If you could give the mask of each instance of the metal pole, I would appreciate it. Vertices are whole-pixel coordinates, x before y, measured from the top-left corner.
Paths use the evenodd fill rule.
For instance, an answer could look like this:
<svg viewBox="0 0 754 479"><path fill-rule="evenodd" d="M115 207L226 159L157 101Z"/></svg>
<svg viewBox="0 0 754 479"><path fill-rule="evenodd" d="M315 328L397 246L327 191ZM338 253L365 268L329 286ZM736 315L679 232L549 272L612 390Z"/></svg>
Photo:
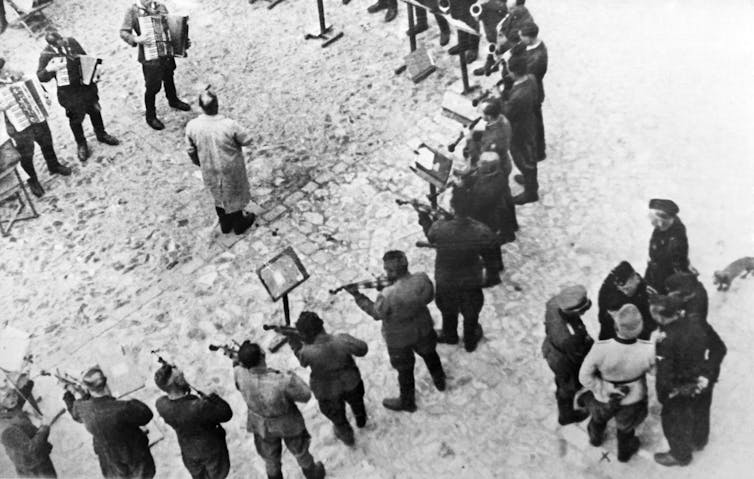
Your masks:
<svg viewBox="0 0 754 479"><path fill-rule="evenodd" d="M323 0L317 0L318 11L320 30L320 34L323 35L328 32L327 31L325 21L325 16L324 11Z"/></svg>
<svg viewBox="0 0 754 479"><path fill-rule="evenodd" d="M415 24L414 11L414 6L407 3L408 18L410 46L410 50L411 52L415 51L417 47L416 44L416 36L414 33Z"/></svg>
<svg viewBox="0 0 754 479"><path fill-rule="evenodd" d="M434 184L430 184L429 186L430 190L430 197L429 195L431 206L436 208L437 206L437 190L435 185Z"/></svg>
<svg viewBox="0 0 754 479"><path fill-rule="evenodd" d="M290 309L288 295L286 294L282 296L284 312L285 322L286 326L290 326ZM320 4L323 0L317 0Z"/></svg>
<svg viewBox="0 0 754 479"><path fill-rule="evenodd" d="M463 89L463 94L468 93L470 89L468 77L467 67L465 53L467 52L464 50L459 53L459 58L462 77Z"/></svg>

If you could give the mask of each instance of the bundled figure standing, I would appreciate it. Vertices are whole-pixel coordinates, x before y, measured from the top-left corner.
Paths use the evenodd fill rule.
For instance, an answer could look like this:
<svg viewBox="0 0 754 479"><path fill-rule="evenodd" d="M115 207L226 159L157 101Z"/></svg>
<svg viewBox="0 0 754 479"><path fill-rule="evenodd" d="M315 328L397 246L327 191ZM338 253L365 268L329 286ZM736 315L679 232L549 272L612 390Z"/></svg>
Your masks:
<svg viewBox="0 0 754 479"><path fill-rule="evenodd" d="M281 458L283 442L297 461L307 479L324 479L326 470L321 462L316 463L309 451L310 437L303 418L295 402L305 403L311 398L311 391L302 379L291 372L281 372L267 367L264 352L257 344L246 341L239 348L237 360L239 364L233 368L236 387L241 393L248 407L247 430L253 433L256 450L265 462L268 479L282 479Z"/></svg>
<svg viewBox="0 0 754 479"><path fill-rule="evenodd" d="M349 404L354 415L356 424L360 428L365 426L367 417L364 401L364 387L359 369L354 361L354 357L364 357L369 349L365 342L344 333L332 335L325 331L321 318L315 312L303 311L295 325L301 336L301 343L288 339L302 367L311 367L310 387L319 404L321 412L333 422L335 436L349 446L354 444L354 432L346 417L345 404Z"/></svg>
<svg viewBox="0 0 754 479"><path fill-rule="evenodd" d="M654 228L649 245L649 260L644 277L648 285L655 291L661 294L666 293L665 280L675 272L689 272L688 241L685 226L678 216L679 208L677 204L671 200L663 199L652 199L649 203L649 215L651 223Z"/></svg>
<svg viewBox="0 0 754 479"><path fill-rule="evenodd" d="M180 447L183 463L193 479L224 479L230 473L230 463L224 429L221 424L229 421L233 414L229 404L214 393L200 397L193 394L180 369L164 364L154 375L155 384L167 394L157 399L156 408L163 420L175 430Z"/></svg>
<svg viewBox="0 0 754 479"><path fill-rule="evenodd" d="M118 478L151 479L155 474L155 464L149 448L148 437L141 427L149 423L153 416L148 406L139 400L116 400L111 394L106 377L98 366L90 369L84 374L82 381L87 390L86 394L80 399L76 399L70 390L66 390L63 399L71 416L75 421L83 423L87 430L92 434L94 451L98 457L102 474L106 478Z"/></svg>
<svg viewBox="0 0 754 479"><path fill-rule="evenodd" d="M386 252L383 258L383 264L387 279L394 282L383 289L374 302L354 287L346 289L354 298L360 308L375 319L382 322L382 333L387 346L391 365L397 370L400 394L399 398L387 398L383 400L383 406L391 410L412 412L416 411L414 367L416 354L422 357L437 389L441 391L446 390L445 375L439 356L436 351L437 337L433 327L433 322L427 306L434 298L434 289L431 281L425 273L410 273L405 252L394 250Z"/></svg>
<svg viewBox="0 0 754 479"><path fill-rule="evenodd" d="M638 338L647 341L657 326L651 316L649 308L649 297L646 283L627 261L622 261L606 277L598 293L599 321L600 327L599 340L604 340L616 337L614 316L625 304L632 304L639 310L643 322L643 326Z"/></svg>

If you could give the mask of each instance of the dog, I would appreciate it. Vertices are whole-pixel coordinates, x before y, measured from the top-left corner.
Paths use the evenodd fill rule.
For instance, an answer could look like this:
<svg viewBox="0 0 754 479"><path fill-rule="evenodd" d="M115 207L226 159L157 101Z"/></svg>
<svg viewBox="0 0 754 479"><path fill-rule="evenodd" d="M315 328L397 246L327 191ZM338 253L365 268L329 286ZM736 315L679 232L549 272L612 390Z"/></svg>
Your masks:
<svg viewBox="0 0 754 479"><path fill-rule="evenodd" d="M729 288L732 281L739 276L743 278L754 272L754 257L744 257L734 261L723 270L714 272L714 278L713 282L719 291L727 291Z"/></svg>

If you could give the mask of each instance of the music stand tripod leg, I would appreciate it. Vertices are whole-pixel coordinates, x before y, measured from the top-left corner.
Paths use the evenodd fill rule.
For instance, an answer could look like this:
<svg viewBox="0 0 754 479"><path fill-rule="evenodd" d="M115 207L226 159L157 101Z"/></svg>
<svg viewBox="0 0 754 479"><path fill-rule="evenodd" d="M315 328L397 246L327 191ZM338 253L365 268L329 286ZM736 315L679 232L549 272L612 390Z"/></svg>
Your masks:
<svg viewBox="0 0 754 479"><path fill-rule="evenodd" d="M479 85L470 86L469 81L468 75L467 66L465 55L466 51L461 51L459 55L459 60L462 78L463 90L462 94L466 95L470 93L479 88Z"/></svg>
<svg viewBox="0 0 754 479"><path fill-rule="evenodd" d="M328 46L344 36L344 32L334 30L333 25L327 25L325 21L325 16L323 0L317 0L319 28L319 33L309 33L305 34L305 39L309 40L312 39L318 39L323 40L322 46L323 48Z"/></svg>

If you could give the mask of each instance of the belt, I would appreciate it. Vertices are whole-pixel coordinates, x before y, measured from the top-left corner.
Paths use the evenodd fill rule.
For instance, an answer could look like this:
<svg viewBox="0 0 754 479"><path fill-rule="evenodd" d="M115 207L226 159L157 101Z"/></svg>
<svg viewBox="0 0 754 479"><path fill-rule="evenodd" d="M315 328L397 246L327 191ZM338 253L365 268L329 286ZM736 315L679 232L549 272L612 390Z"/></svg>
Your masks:
<svg viewBox="0 0 754 479"><path fill-rule="evenodd" d="M627 384L635 382L643 378L644 377L643 373L642 375L632 379L619 381L614 381L605 379L605 382L606 381L616 386L624 385Z"/></svg>

